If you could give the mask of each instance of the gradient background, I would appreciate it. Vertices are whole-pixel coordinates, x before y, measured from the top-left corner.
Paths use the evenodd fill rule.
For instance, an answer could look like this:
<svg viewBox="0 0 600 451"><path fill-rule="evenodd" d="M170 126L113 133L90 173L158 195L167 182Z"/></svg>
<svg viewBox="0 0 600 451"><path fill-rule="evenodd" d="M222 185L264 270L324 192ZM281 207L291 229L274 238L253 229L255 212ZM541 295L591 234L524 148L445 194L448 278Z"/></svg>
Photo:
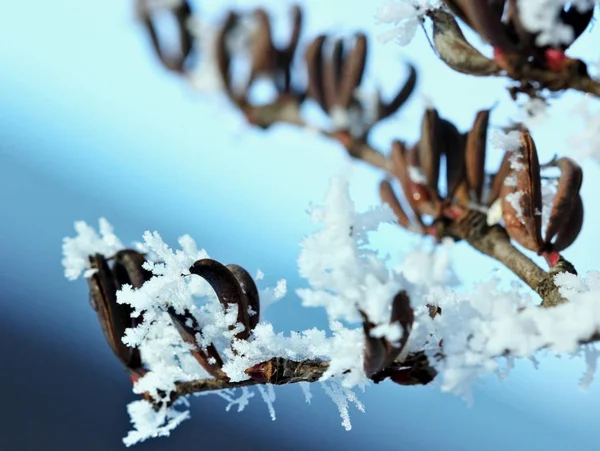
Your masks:
<svg viewBox="0 0 600 451"><path fill-rule="evenodd" d="M73 234L73 221L82 219L95 226L99 216L105 216L125 243L138 240L146 229L157 230L173 245L177 237L187 232L218 261L239 263L252 272L261 267L266 276L263 287L285 276L290 295L269 309L266 316L281 331L326 326L323 311L302 309L293 291L305 283L296 275L297 244L312 227L304 213L308 204L322 200L332 174L345 173L352 179L352 193L360 208L376 202L376 184L381 174L359 164L351 166L342 150L329 142L282 125L267 133L247 128L226 102L214 95L199 95L159 68L127 1L34 0L29 2L5 1L0 7L0 330L1 450L117 450L129 427L125 406L133 398L128 379L108 348L89 304L85 281L67 282L61 271L61 238ZM258 394L243 413L224 412L225 401L213 395L192 401L192 416L169 437L138 444L137 450L187 449L302 450L312 449L451 450L559 449L598 450L600 437L600 390L596 383L585 393L576 384L585 367L581 359L541 357L541 370L521 361L505 382L491 376L475 387L475 404L471 409L460 399L430 387L404 388L386 382L360 396L368 413L351 410L352 431L344 432L335 406L316 385L310 407L297 386L277 388L276 420L273 424ZM367 77L390 95L405 76L403 61L420 61L419 92L400 113L377 129L373 141L383 149L392 138L416 139L423 106L428 99L465 130L477 110L502 100L491 121L500 126L513 109L500 81L479 80L453 73L435 59L421 32L408 50L373 42ZM372 35L387 30L374 24L375 2L362 1L308 1L306 37L325 30L340 32L362 28ZM583 234L567 253L582 272L595 268L600 248L594 234L595 212L588 207L597 192L598 166L584 161L586 172L583 193L587 208ZM571 115L558 115L533 134L544 157L570 152L567 129L582 125ZM506 272L491 262L458 245L453 253L458 274L466 284ZM598 58L596 29L584 37L574 51ZM418 240L391 227L383 234L406 251ZM278 32L285 31L287 2L268 2L282 19ZM204 14L212 14L222 8L216 0L201 2ZM577 95L564 98L565 111L577 102ZM257 2L237 1L244 7Z"/></svg>

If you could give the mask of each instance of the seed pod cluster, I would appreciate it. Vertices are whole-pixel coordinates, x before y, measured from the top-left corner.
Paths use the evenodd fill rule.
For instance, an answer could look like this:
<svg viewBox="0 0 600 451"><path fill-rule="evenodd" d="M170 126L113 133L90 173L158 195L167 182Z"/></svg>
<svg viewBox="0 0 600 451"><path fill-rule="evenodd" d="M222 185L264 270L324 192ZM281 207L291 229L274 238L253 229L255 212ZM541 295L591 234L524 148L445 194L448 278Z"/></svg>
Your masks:
<svg viewBox="0 0 600 451"><path fill-rule="evenodd" d="M260 307L258 290L252 278L248 272L238 265L224 265L209 258L196 261L190 268L190 273L201 277L208 282L215 292L224 309L237 304L237 323L243 325L243 329L234 336L241 340L247 340L259 321ZM168 312L176 328L184 341L194 346L191 352L194 357L207 372L216 378L227 380L227 376L222 369L223 361L216 348L213 344L203 348L197 342L197 334L202 335L202 329L193 315L188 311L183 314L179 314L171 307Z"/></svg>
<svg viewBox="0 0 600 451"><path fill-rule="evenodd" d="M251 20L255 22L252 30L244 35L248 49L248 57L250 64L250 73L241 92L237 92L233 82L232 61L235 55L229 41L237 39L235 35L243 24L242 15L234 11L230 11L217 36L216 47L217 66L225 89L231 100L242 110L250 108L249 90L258 78L262 76L271 80L278 94L278 101L289 98L300 102L304 94L292 87L292 65L298 44L302 25L302 11L298 5L292 7L292 29L287 46L279 47L273 43L271 20L267 12L261 8L255 9L251 14Z"/></svg>
<svg viewBox="0 0 600 451"><path fill-rule="evenodd" d="M542 230L541 215L542 211L541 180L541 167L538 159L536 146L528 131L523 130L520 137L521 150L511 155L512 164L510 174L501 188L502 208L506 230L512 238L522 246L539 254L557 253L565 249L573 243L580 232L583 222L583 206L580 193L583 176L582 169L574 160L564 157L555 160L544 166L559 168L560 174L546 230Z"/></svg>
<svg viewBox="0 0 600 451"><path fill-rule="evenodd" d="M150 38L153 49L163 66L168 70L178 73L185 73L187 63L194 50L194 38L189 29L188 24L193 14L192 8L187 0L180 0L171 6L161 6L159 12L157 7L152 0L136 0L136 8L139 19L145 28ZM168 39L165 36L161 37L156 22L155 14L162 11L166 11L174 18L176 23L178 32L176 49L168 50L172 46L167 44Z"/></svg>
<svg viewBox="0 0 600 451"><path fill-rule="evenodd" d="M394 298L392 302L392 308L390 316L390 324L398 323L402 330L402 336L398 343L393 343L384 338L373 337L371 333L375 326L368 318L364 312L360 312L363 318L363 329L365 337L364 360L364 371L367 376L371 377L385 368L401 355L406 346L412 327L414 320L414 313L408 295L405 291L400 291Z"/></svg>
<svg viewBox="0 0 600 451"><path fill-rule="evenodd" d="M527 30L523 23L519 8L518 0L444 0L445 5L453 14L477 33L487 42L494 47L494 60L489 60L482 55L467 42L454 17L443 9L432 10L427 13L434 23L434 44L442 60L457 71L474 75L493 75L504 69L510 74L519 71L525 63L536 68L557 72L573 72L587 75L587 71L583 62L565 56L564 52L585 30L593 18L593 5L591 1L587 10L580 10L578 5L571 3L564 6L557 18L560 23L572 28L573 33L569 42L555 46L536 44L538 33L533 33Z"/></svg>
<svg viewBox="0 0 600 451"><path fill-rule="evenodd" d="M497 173L489 177L485 172L486 144L490 110L488 109L478 112L471 130L463 134L449 121L441 117L435 109L431 108L426 110L423 116L420 141L408 148L402 141L394 141L391 146L390 161L393 174L400 184L405 200L404 206L396 196L389 180L382 181L380 185L380 198L392 208L400 225L405 228L425 234L436 235L436 224L448 220L457 220L469 207L476 206L484 208L490 205L498 198L500 189L510 167L507 158L503 161ZM446 186L440 186L440 174L443 168L445 172ZM442 168L442 160L446 164Z"/></svg>
<svg viewBox="0 0 600 451"><path fill-rule="evenodd" d="M116 294L126 283L136 288L140 288L153 275L142 267L145 260L143 255L133 250L118 251L110 260L99 254L89 256L90 268L95 271L92 276L87 279L90 291L90 300L92 307L96 312L107 342L117 357L128 370L133 377L144 375L139 349L126 346L122 341L124 335L127 328L135 327L141 322L142 318L131 318L133 308L126 304L118 304ZM112 266L108 263L112 262Z"/></svg>
<svg viewBox="0 0 600 451"><path fill-rule="evenodd" d="M316 37L308 46L305 52L305 58L308 75L308 96L315 101L332 119L336 132L348 133L359 139L365 139L368 132L375 123L386 118L394 113L406 102L416 86L416 71L413 65L409 67L410 72L406 82L389 102L384 102L378 92L376 100L375 111L369 118L370 108L357 95L357 91L361 84L365 68L368 46L368 39L364 33L358 33L351 39L344 39L323 35Z"/></svg>
<svg viewBox="0 0 600 451"><path fill-rule="evenodd" d="M242 14L235 11L230 12L220 28L216 41L216 56L219 73L226 93L251 124L267 128L275 122L286 122L301 125L305 125L300 113L300 106L307 98L311 98L330 116L333 124L331 134L348 147L352 139L365 141L368 133L375 123L395 113L407 100L415 88L417 79L415 68L411 66L407 81L389 101L382 100L378 91L373 98L374 102L368 102L356 92L361 84L365 68L367 55L367 39L364 33L356 33L352 39L337 39L323 34L314 38L305 49L304 56L307 83L305 88L299 88L292 75L292 68L297 51L302 23L302 11L298 5L292 8L292 29L287 47L278 47L273 43L271 21L265 9L256 9L251 14L255 24L251 33L238 33L245 23ZM250 88L260 75L272 82L277 93L275 100L266 104L253 104L249 97ZM250 72L242 90L238 89L233 70L233 59L240 56L250 61ZM240 34L247 37L247 45L233 49L232 41L239 40Z"/></svg>

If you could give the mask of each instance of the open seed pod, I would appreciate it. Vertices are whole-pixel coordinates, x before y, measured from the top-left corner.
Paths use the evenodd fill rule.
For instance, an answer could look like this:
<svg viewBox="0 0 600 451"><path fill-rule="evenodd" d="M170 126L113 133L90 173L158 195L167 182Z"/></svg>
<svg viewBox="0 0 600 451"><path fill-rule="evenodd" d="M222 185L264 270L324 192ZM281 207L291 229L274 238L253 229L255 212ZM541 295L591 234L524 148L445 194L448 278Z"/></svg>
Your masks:
<svg viewBox="0 0 600 451"><path fill-rule="evenodd" d="M186 69L186 64L194 49L194 38L188 28L188 22L191 18L193 13L191 6L187 0L181 0L173 4L173 6L158 6L151 0L136 0L136 6L137 14L147 31L151 41L154 51L164 67L171 71L179 73L184 73ZM178 30L176 50L171 49L173 46L165 44L168 39L161 37L155 19L155 13L166 12L171 14L175 20Z"/></svg>
<svg viewBox="0 0 600 451"><path fill-rule="evenodd" d="M234 336L242 341L248 339L252 331L259 322L260 309L258 289L249 273L238 265L224 265L209 258L196 261L190 268L190 273L201 277L209 283L223 307L228 308L232 305L237 305L237 323L242 325L243 329ZM196 334L202 334L202 329L194 317L189 311L184 314L177 314L171 307L168 312L176 328L184 341L194 346L192 354L205 370L215 377L222 379L227 379L226 374L222 371L223 361L214 345L208 345L205 350L198 344Z"/></svg>
<svg viewBox="0 0 600 451"><path fill-rule="evenodd" d="M547 251L559 252L565 249L573 243L577 237L581 229L583 222L583 204L579 193L583 179L583 174L582 169L574 160L564 157L551 162L547 167L556 167L560 170L560 174L556 194L554 199L550 216L545 232L544 246Z"/></svg>
<svg viewBox="0 0 600 451"><path fill-rule="evenodd" d="M133 308L126 304L118 304L116 293L123 285L128 284L136 288L140 288L142 284L151 278L152 274L141 267L145 261L142 254L132 250L124 250L119 252L112 258L113 262L112 268L109 264L109 260L99 253L89 257L90 268L96 271L88 280L90 292L90 300L92 307L96 312L107 342L117 357L132 375L142 376L145 371L143 368L139 349L129 347L122 342L126 329L135 327L141 322L141 318L131 318Z"/></svg>
<svg viewBox="0 0 600 451"><path fill-rule="evenodd" d="M242 111L250 123L264 129L277 122L301 123L299 108L305 96L304 92L295 88L292 82L292 65L298 44L302 25L302 10L296 4L292 9L292 30L286 46L276 46L273 40L271 22L267 12L263 8L254 9L249 20L253 23L248 27L241 14L233 11L229 13L219 31L215 42L217 66L225 91L234 104ZM252 104L249 98L251 86L261 77L266 78L272 82L277 94L274 100L266 104ZM235 79L233 60L238 57L247 58L250 66L248 78L240 81ZM243 45L237 46L232 43L243 41Z"/></svg>
<svg viewBox="0 0 600 451"><path fill-rule="evenodd" d="M502 209L506 230L511 238L524 247L538 253L542 251L543 245L541 234L541 209L542 211L540 168L536 147L528 131L521 131L521 150L515 152L512 156L512 171L501 189Z"/></svg>
<svg viewBox="0 0 600 451"><path fill-rule="evenodd" d="M390 325L397 322L402 329L402 336L398 343L392 343L384 338L373 337L371 333L375 326L368 318L364 312L360 312L363 319L363 329L365 336L364 361L364 369L367 376L371 377L388 366L405 351L414 320L414 313L410 304L410 300L406 291L402 290L394 298L392 302L392 309L390 317Z"/></svg>
<svg viewBox="0 0 600 451"><path fill-rule="evenodd" d="M406 102L416 85L416 69L411 65L408 79L389 102L383 101L379 92L375 93L375 107L365 104L365 99L357 95L362 81L366 63L368 39L364 33L357 33L350 39L335 39L326 35L320 35L311 42L304 53L308 75L307 96L314 100L332 120L334 132L349 134L355 139L366 140L368 133L375 123L388 117L394 113Z"/></svg>

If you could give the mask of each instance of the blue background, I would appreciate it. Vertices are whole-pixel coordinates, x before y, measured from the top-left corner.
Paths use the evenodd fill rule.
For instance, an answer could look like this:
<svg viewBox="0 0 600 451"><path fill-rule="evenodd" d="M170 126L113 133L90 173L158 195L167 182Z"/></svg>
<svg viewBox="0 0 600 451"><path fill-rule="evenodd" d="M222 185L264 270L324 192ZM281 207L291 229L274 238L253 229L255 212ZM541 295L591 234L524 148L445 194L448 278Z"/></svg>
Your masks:
<svg viewBox="0 0 600 451"><path fill-rule="evenodd" d="M293 291L304 283L297 275L295 262L301 238L313 228L304 212L309 204L323 199L331 175L345 173L352 179L352 193L360 208L376 202L376 184L381 174L361 165L350 166L342 150L327 141L281 125L266 133L248 128L226 102L213 95L199 95L157 65L128 1L83 2L74 0L5 2L0 7L0 336L2 407L0 417L0 450L121 450L121 439L129 428L125 406L133 397L128 379L106 345L88 301L85 281L67 282L60 264L62 237L73 234L73 221L82 219L95 226L99 216L106 216L124 242L138 240L146 229L157 230L173 245L177 237L188 232L213 258L266 272L265 286L284 276L288 281L289 295L269 309L266 316L281 331L326 326L323 311L303 309ZM270 420L267 408L257 395L243 413L224 412L225 402L213 395L192 400L192 416L167 439L157 439L138 445L138 449L269 449L495 450L531 448L597 450L600 437L600 392L596 383L585 393L576 384L585 367L581 359L542 357L538 372L530 362L518 362L511 376L502 382L491 376L475 387L475 405L470 409L462 400L429 387L405 388L386 382L359 396L368 413L351 410L352 431L344 432L335 405L314 385L312 406L306 405L300 387L277 387L276 422ZM391 94L405 76L404 60L420 61L419 92L400 113L376 131L374 142L384 148L392 137L416 139L424 95L465 130L477 110L507 98L503 81L478 80L453 73L436 60L421 32L409 50L373 42L368 76ZM362 27L372 35L386 30L374 24L374 2L307 1L307 37L323 30L343 31ZM599 249L593 228L594 212L588 208L583 234L567 254L584 271L594 268ZM458 245L454 256L460 277L467 283L488 278L496 269L495 264ZM570 152L561 142L565 122L547 125L562 133L540 133L538 144L546 155ZM585 162L584 202L593 195L598 167ZM388 230L389 237L402 238L406 250L417 241L412 236ZM272 3L284 31L286 2ZM223 7L215 1L205 1L202 9L207 15ZM501 118L511 110L502 104L495 116ZM591 58L598 56L593 47L587 47Z"/></svg>

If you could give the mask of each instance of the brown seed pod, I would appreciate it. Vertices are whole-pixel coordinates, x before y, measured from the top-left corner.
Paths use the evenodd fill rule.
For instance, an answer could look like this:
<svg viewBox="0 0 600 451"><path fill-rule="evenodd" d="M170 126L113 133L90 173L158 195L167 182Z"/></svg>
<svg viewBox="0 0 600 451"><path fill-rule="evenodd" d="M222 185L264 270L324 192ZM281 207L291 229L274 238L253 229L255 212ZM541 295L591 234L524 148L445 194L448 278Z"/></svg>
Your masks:
<svg viewBox="0 0 600 451"><path fill-rule="evenodd" d="M501 69L495 61L484 56L467 41L458 24L452 15L440 9L433 9L427 13L433 22L433 42L438 55L443 62L451 68L458 72L476 76L487 76L499 73Z"/></svg>
<svg viewBox="0 0 600 451"><path fill-rule="evenodd" d="M506 178L511 172L511 166L510 159L513 153L509 152L505 152L498 171L494 175L492 178L490 191L486 203L489 207L497 200L500 195L501 190L503 185Z"/></svg>
<svg viewBox="0 0 600 451"><path fill-rule="evenodd" d="M465 180L465 144L463 136L452 123L444 119L440 119L440 133L442 145L442 151L445 155L447 188L446 199L452 199L463 181Z"/></svg>
<svg viewBox="0 0 600 451"><path fill-rule="evenodd" d="M119 286L118 289L125 284L129 284L134 288L138 289L147 281L152 277L152 273L142 267L146 260L145 261L144 255L134 250L126 249L116 253L112 258L114 262L112 271Z"/></svg>
<svg viewBox="0 0 600 451"><path fill-rule="evenodd" d="M260 321L260 307L259 292L253 279L249 273L242 267L234 264L230 264L226 267L230 270L237 280L242 291L246 298L248 307L256 314L249 315L249 328L251 332Z"/></svg>
<svg viewBox="0 0 600 451"><path fill-rule="evenodd" d="M142 364L139 349L130 347L124 344L122 339L127 329L136 325L137 320L131 317L133 311L132 307L126 304L118 304L116 295L119 285L105 258L100 253L89 257L90 268L96 270L94 274L87 279L90 291L90 303L96 312L107 342L115 354L127 369L135 372L142 369Z"/></svg>
<svg viewBox="0 0 600 451"><path fill-rule="evenodd" d="M472 24L474 30L490 44L501 49L506 52L514 53L518 52L518 46L509 38L506 25L502 22L505 0L459 0L460 5Z"/></svg>
<svg viewBox="0 0 600 451"><path fill-rule="evenodd" d="M191 354L206 371L213 376L220 379L229 380L222 368L223 362L215 346L211 344L207 347L206 352L199 346L195 335L200 332L200 328L194 316L188 310L182 315L176 313L171 306L167 311L174 325L184 342L192 345L193 347L190 351Z"/></svg>
<svg viewBox="0 0 600 451"><path fill-rule="evenodd" d="M366 375L370 377L382 369L386 358L386 344L385 339L373 337L369 334L375 326L373 323L369 322L367 316L361 311L360 313L363 318L363 330L365 338L364 355L363 367Z"/></svg>
<svg viewBox="0 0 600 451"><path fill-rule="evenodd" d="M410 299L406 291L402 290L394 297L392 304L392 310L390 318L390 324L397 322L402 329L403 334L398 345L396 346L386 341L387 352L386 358L384 363L384 367L392 363L402 352L407 344L414 321L414 312L411 306Z"/></svg>
<svg viewBox="0 0 600 451"><path fill-rule="evenodd" d="M408 99L414 90L417 82L417 73L415 67L409 64L409 76L404 84L393 99L389 102L384 102L379 99L378 108L377 120L385 119L397 111Z"/></svg>
<svg viewBox="0 0 600 451"><path fill-rule="evenodd" d="M393 172L400 182L405 197L412 209L416 220L419 226L424 229L424 225L421 218L421 214L429 214L433 213L432 209L428 207L430 200L428 189L424 186L416 183L412 181L409 175L409 166L416 166L415 161L418 157L418 153L415 148L407 150L402 142L396 140L392 142L391 156L391 160L393 164Z"/></svg>
<svg viewBox="0 0 600 451"><path fill-rule="evenodd" d="M466 161L465 159L467 181L472 200L478 203L482 203L482 195L485 178L485 167L486 147L487 133L490 113L489 109L478 111L473 125L467 136L466 149Z"/></svg>
<svg viewBox="0 0 600 451"><path fill-rule="evenodd" d="M151 40L152 45L156 54L165 68L172 71L181 73L185 71L185 65L186 61L193 51L194 38L188 29L187 23L192 14L192 10L188 1L184 0L175 6L167 9L175 19L178 29L178 49L172 53L167 52L160 36L153 17L153 8L148 0L137 0L136 6L137 14L147 30Z"/></svg>
<svg viewBox="0 0 600 451"><path fill-rule="evenodd" d="M323 61L322 66L323 73L322 74L323 86L327 108L325 111L329 113L335 107L340 105L339 95L341 80L343 76L344 54L344 43L343 39L336 39L333 43L330 56Z"/></svg>
<svg viewBox="0 0 600 451"><path fill-rule="evenodd" d="M342 74L339 87L338 105L343 108L349 108L354 97L354 92L361 83L364 71L367 53L367 39L365 34L361 33L357 33L353 47L349 54L345 56L343 65Z"/></svg>
<svg viewBox="0 0 600 451"><path fill-rule="evenodd" d="M583 174L581 167L572 159L564 157L552 162L549 166L555 166L559 168L561 173L548 224L545 233L545 243L549 245L561 228L562 224L568 221L576 204L575 199L579 196L579 192L582 184Z"/></svg>
<svg viewBox="0 0 600 451"><path fill-rule="evenodd" d="M308 78L308 83L307 90L309 97L316 101L325 112L329 109L325 98L325 92L322 79L323 67L323 48L325 43L326 37L325 35L320 35L309 44L305 52L305 60L307 68Z"/></svg>
<svg viewBox="0 0 600 451"><path fill-rule="evenodd" d="M411 223L409 218L402 207L399 201L394 192L393 188L388 180L384 180L380 182L379 191L380 197L383 202L389 205L392 210L397 218L398 222L402 227L406 229L410 229Z"/></svg>
<svg viewBox="0 0 600 451"><path fill-rule="evenodd" d="M516 241L523 246L538 253L542 250L541 225L541 193L540 168L535 145L528 131L523 131L521 135L522 153L518 163L522 167L512 170L516 177L516 186L510 186L505 183L501 191L503 216L508 234Z"/></svg>
<svg viewBox="0 0 600 451"><path fill-rule="evenodd" d="M580 195L578 193L576 197L573 201L573 207L571 212L559 230L555 240L552 244L552 249L557 252L560 252L570 246L575 240L579 234L583 225L584 211L583 203Z"/></svg>
<svg viewBox="0 0 600 451"><path fill-rule="evenodd" d="M421 136L418 147L419 164L424 174L427 181L426 185L434 195L435 200L439 199L438 188L439 173L442 144L440 140L440 117L435 109L427 109L423 117L421 129Z"/></svg>
<svg viewBox="0 0 600 451"><path fill-rule="evenodd" d="M224 265L214 260L206 258L196 261L189 269L190 273L197 275L203 278L211 285L223 307L227 308L231 304L237 305L237 322L242 324L245 327L242 331L236 334L236 338L246 340L249 336L249 320L247 299L242 290L238 281L232 272Z"/></svg>

